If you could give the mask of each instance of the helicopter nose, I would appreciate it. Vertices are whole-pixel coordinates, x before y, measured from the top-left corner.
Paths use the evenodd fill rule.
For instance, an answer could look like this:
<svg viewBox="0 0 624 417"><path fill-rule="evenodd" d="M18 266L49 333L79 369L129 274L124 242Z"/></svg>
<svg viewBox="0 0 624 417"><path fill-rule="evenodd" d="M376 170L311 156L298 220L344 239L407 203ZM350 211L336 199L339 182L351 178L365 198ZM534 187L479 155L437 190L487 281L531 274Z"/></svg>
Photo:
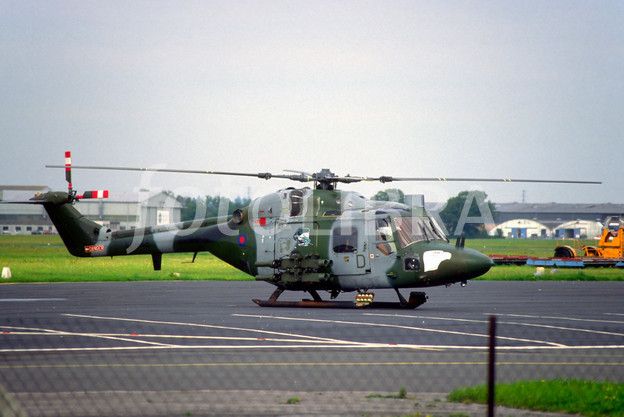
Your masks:
<svg viewBox="0 0 624 417"><path fill-rule="evenodd" d="M487 256L473 249L465 248L462 255L465 270L465 274L472 278L480 276L488 272L490 268L494 265L493 261Z"/></svg>

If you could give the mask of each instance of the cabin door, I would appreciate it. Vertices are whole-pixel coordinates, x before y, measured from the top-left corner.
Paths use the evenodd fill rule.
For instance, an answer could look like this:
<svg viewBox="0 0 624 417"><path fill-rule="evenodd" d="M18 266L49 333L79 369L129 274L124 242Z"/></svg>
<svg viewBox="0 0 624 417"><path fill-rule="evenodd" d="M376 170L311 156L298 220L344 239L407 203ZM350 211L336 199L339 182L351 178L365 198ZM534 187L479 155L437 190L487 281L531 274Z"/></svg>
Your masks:
<svg viewBox="0 0 624 417"><path fill-rule="evenodd" d="M368 246L365 234L364 223L361 219L343 222L339 221L335 222L332 228L328 249L330 258L333 262L332 269L333 273L337 275L360 275L370 272L370 268L368 252Z"/></svg>

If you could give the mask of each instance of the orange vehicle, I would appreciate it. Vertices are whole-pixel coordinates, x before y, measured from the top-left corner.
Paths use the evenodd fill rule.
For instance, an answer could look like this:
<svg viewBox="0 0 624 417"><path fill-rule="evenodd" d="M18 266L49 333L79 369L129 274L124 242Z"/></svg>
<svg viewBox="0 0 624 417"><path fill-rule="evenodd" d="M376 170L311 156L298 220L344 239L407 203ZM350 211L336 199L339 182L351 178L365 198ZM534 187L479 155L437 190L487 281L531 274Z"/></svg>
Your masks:
<svg viewBox="0 0 624 417"><path fill-rule="evenodd" d="M555 248L555 258L571 258L584 257L610 259L619 258L624 258L624 221L620 218L611 218L607 218L606 225L603 227L598 246L582 246L582 253L577 253L577 250L570 246L559 246Z"/></svg>

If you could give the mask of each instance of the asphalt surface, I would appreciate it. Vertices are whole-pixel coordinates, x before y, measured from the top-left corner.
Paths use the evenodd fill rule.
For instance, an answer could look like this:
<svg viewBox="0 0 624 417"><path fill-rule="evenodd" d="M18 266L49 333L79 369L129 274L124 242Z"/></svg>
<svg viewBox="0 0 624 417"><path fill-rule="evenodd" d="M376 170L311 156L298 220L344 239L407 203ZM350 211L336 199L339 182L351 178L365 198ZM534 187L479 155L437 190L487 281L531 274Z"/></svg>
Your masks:
<svg viewBox="0 0 624 417"><path fill-rule="evenodd" d="M112 392L147 393L164 401L175 393L240 392L319 392L397 392L401 386L411 393L440 393L486 381L488 315L497 315L497 381L564 377L624 381L624 282L470 282L467 287L428 288L429 302L415 310L261 308L251 302L252 298L268 298L274 287L257 282L134 282L116 283L0 285L0 384L28 407L30 415L46 415L42 401L50 406L51 398ZM379 290L375 300L395 301L394 291ZM287 292L280 299L300 300L303 294ZM343 294L338 299L351 300L354 294ZM108 414L99 407L93 415ZM104 402L119 405L119 399ZM283 415L283 410L268 415Z"/></svg>

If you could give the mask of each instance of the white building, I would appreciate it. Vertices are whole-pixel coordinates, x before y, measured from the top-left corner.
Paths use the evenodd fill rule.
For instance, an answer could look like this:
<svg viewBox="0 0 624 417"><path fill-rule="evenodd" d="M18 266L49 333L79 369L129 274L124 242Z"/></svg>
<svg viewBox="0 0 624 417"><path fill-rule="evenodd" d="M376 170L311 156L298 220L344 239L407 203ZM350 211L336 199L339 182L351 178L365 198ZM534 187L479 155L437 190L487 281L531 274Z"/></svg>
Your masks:
<svg viewBox="0 0 624 417"><path fill-rule="evenodd" d="M150 226L180 222L182 205L171 196L161 191L140 201L140 195L134 194L118 194L112 193L109 199L81 200L74 206L87 218L115 230L123 230L146 226ZM57 233L42 205L22 204L0 204L0 234L46 234Z"/></svg>
<svg viewBox="0 0 624 417"><path fill-rule="evenodd" d="M601 234L603 225L599 222L586 220L575 220L566 222L556 227L553 231L553 236L557 238L572 238L579 239L586 238L590 239L595 238L599 238Z"/></svg>
<svg viewBox="0 0 624 417"><path fill-rule="evenodd" d="M496 236L510 238L546 238L551 237L551 230L543 224L534 220L526 219L514 219L501 223L487 233L491 236Z"/></svg>

